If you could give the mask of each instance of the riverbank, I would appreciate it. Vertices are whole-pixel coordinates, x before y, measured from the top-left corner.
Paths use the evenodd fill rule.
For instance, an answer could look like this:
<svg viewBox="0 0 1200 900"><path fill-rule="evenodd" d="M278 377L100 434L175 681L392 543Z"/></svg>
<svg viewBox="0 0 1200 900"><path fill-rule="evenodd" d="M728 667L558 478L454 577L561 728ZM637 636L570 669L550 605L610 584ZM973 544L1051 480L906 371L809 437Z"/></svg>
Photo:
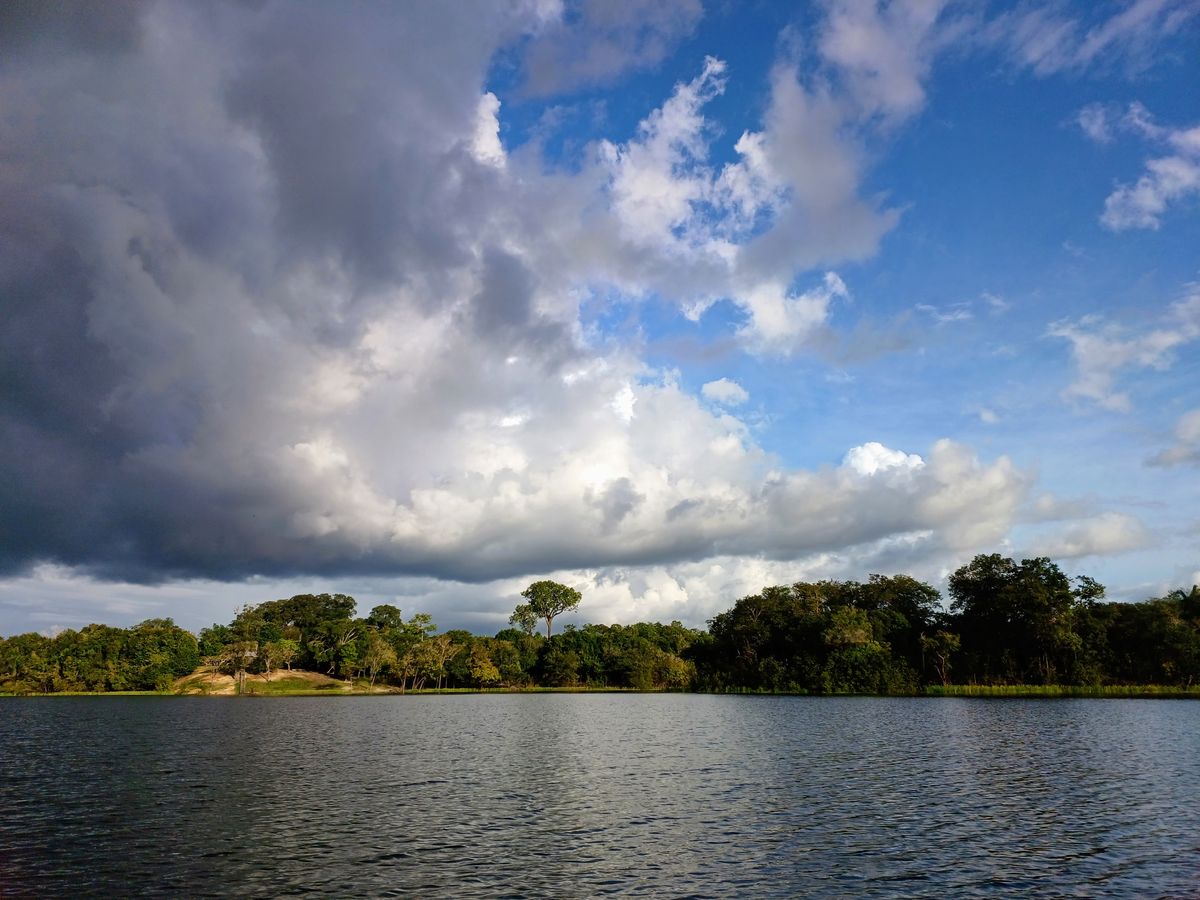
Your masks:
<svg viewBox="0 0 1200 900"><path fill-rule="evenodd" d="M245 689L239 695L233 676L200 672L178 679L171 689L160 691L83 691L0 693L0 697L217 696L363 696L509 694L556 693L563 694L602 693L710 693L749 696L809 696L813 697L886 696L965 698L1017 698L1200 699L1200 686L1134 685L1077 686L1069 685L928 685L916 694L901 695L809 694L801 692L777 692L746 690L718 692L698 692L636 689L623 687L572 686L558 687L533 686L474 688L428 688L401 690L393 685L371 684L365 679L348 682L317 673L298 671L273 674L269 679L262 675L246 675Z"/></svg>
<svg viewBox="0 0 1200 900"><path fill-rule="evenodd" d="M1185 687L1164 685L1111 685L1089 686L1063 685L927 685L924 690L926 696L958 697L1105 698L1123 698L1200 699L1200 686Z"/></svg>

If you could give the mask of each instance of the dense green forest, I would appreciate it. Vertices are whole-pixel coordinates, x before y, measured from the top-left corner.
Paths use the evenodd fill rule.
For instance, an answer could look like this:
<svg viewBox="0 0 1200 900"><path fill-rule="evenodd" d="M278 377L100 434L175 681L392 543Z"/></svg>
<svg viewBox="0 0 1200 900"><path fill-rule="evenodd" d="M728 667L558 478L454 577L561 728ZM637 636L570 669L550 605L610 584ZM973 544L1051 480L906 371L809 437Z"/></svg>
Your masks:
<svg viewBox="0 0 1200 900"><path fill-rule="evenodd" d="M867 581L823 581L765 588L711 619L706 632L679 624L583 625L552 634L552 618L579 605L579 593L547 580L529 586L508 627L489 637L454 629L440 634L429 615L418 613L405 620L397 607L380 604L358 618L354 598L340 594L301 595L242 608L228 625L215 624L194 636L168 619L153 619L127 629L96 625L50 637L29 633L0 640L0 692L168 690L175 679L202 667L236 677L298 668L401 690L538 686L729 691L912 694L930 685L1168 685L1188 688L1200 682L1200 586L1137 603L1105 602L1103 587L1088 576L1069 577L1047 558L1017 561L995 554L978 556L949 577L949 607L936 589L911 577L871 575Z"/></svg>

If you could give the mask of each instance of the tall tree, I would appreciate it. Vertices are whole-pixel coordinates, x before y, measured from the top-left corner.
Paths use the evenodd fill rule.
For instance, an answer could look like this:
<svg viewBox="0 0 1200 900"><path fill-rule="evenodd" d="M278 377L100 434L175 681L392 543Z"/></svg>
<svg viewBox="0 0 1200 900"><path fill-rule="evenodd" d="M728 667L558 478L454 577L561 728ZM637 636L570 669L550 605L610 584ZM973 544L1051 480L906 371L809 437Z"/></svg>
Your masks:
<svg viewBox="0 0 1200 900"><path fill-rule="evenodd" d="M581 594L577 590L550 580L543 580L532 584L521 594L528 602L528 607L536 617L545 619L547 639L551 636L553 619L560 614L576 609L581 601Z"/></svg>

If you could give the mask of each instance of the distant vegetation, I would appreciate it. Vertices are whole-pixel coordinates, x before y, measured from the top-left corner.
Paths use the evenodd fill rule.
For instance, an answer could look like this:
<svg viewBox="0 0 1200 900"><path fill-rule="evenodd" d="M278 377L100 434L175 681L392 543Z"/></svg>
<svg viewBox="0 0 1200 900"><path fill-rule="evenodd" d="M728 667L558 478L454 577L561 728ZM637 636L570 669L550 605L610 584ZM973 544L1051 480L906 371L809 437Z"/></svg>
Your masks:
<svg viewBox="0 0 1200 900"><path fill-rule="evenodd" d="M128 629L92 624L78 631L66 630L52 639L36 633L23 634L0 641L0 691L21 693L36 692L95 692L165 690L170 688L175 678L193 671L200 663L197 640L194 635L176 625L169 619L152 619Z"/></svg>
<svg viewBox="0 0 1200 900"><path fill-rule="evenodd" d="M331 677L394 690L573 687L759 692L973 695L1004 696L1035 694L1094 696L1151 693L1136 686L1159 685L1158 693L1185 692L1200 685L1200 586L1137 603L1104 602L1104 588L1089 576L1069 577L1047 558L1017 561L995 554L978 556L949 578L950 608L933 587L908 576L870 576L866 582L826 581L771 587L741 599L699 631L679 624L586 625L551 634L552 618L579 605L579 592L546 580L529 586L506 628L489 638L456 629L440 634L429 615L419 613L406 620L394 605L375 606L364 619L357 617L355 599L341 594L302 595L243 608L228 625L215 624L194 636L167 619L153 619L127 630L96 625L50 637L30 633L0 640L0 693L168 690L177 678L200 669L232 676L239 687L252 675L257 686L278 678L283 691L291 669L319 672ZM536 632L544 619L547 637Z"/></svg>

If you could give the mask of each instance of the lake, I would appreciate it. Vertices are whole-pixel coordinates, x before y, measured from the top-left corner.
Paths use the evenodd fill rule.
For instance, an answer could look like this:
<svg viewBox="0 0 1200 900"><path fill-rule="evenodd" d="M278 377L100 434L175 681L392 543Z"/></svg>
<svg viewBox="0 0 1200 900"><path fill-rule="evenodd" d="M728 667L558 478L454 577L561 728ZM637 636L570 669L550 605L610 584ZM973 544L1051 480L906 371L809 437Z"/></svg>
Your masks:
<svg viewBox="0 0 1200 900"><path fill-rule="evenodd" d="M752 697L666 694L497 694L342 698L48 698L0 699L0 896L133 895L576 897L616 894L693 897L1196 896L1200 893L1200 704L1195 701Z"/></svg>

